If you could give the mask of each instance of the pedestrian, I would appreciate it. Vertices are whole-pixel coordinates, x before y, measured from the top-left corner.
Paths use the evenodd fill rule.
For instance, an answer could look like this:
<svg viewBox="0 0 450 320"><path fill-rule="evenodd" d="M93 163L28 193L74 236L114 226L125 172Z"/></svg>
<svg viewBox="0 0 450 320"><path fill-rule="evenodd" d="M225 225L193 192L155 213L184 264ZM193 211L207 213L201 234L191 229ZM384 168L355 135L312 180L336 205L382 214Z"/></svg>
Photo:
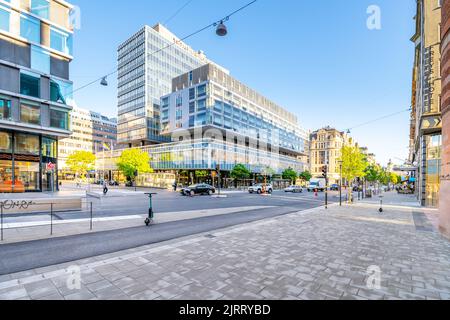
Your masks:
<svg viewBox="0 0 450 320"><path fill-rule="evenodd" d="M177 182L175 181L173 185L173 191L176 192L177 190Z"/></svg>
<svg viewBox="0 0 450 320"><path fill-rule="evenodd" d="M313 190L315 191L315 196L317 199L318 195L318 189Z"/></svg>

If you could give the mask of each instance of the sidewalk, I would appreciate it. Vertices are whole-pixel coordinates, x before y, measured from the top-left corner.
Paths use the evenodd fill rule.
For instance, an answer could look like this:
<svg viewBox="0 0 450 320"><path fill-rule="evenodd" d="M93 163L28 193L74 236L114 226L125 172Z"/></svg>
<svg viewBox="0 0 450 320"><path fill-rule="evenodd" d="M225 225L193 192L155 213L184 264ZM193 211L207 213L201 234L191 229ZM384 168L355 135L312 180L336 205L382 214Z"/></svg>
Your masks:
<svg viewBox="0 0 450 320"><path fill-rule="evenodd" d="M211 234L197 235L160 244L142 247L56 266L0 277L0 299L177 299L200 300L229 299L302 299L308 300L325 299L337 300L354 299L450 299L450 243L437 232L419 208L400 206L402 198L393 199L381 216L378 211L376 204L364 203L341 207L334 205L327 210L320 208L218 231ZM380 268L381 285L380 289L370 289L367 285L370 267ZM74 278L68 271L80 269L81 288L72 290L66 284Z"/></svg>

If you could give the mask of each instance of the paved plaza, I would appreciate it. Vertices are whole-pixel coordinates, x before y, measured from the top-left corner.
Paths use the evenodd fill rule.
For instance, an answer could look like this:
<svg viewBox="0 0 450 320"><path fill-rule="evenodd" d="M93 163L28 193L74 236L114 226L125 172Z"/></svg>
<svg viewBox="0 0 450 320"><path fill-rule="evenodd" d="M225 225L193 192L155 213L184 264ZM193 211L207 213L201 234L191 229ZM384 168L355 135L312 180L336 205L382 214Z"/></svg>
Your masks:
<svg viewBox="0 0 450 320"><path fill-rule="evenodd" d="M237 299L299 299L303 300L330 299L450 299L450 242L439 234L422 209L413 206L397 205L387 199L384 213L380 215L375 201L340 207L334 203L328 210L318 208L202 234L58 265L4 276L0 276L0 299L65 299L69 300L92 299L184 299L192 300ZM371 270L380 270L380 288L369 287L372 275Z"/></svg>

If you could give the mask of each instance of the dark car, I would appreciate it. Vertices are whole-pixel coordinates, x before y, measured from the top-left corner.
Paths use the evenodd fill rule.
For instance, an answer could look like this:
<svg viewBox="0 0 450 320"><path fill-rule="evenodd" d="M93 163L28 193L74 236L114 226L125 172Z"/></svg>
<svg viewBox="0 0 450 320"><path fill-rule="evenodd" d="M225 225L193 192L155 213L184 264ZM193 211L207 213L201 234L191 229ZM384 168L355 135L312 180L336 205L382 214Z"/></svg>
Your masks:
<svg viewBox="0 0 450 320"><path fill-rule="evenodd" d="M338 184L334 184L330 186L330 190L333 191L339 191L340 188Z"/></svg>
<svg viewBox="0 0 450 320"><path fill-rule="evenodd" d="M109 182L109 185L112 186L119 186L119 182L118 182L114 180L113 180Z"/></svg>
<svg viewBox="0 0 450 320"><path fill-rule="evenodd" d="M204 195L211 195L215 193L216 192L215 188L210 185L206 184L196 184L198 185L194 185L184 188L181 189L181 194L185 196Z"/></svg>

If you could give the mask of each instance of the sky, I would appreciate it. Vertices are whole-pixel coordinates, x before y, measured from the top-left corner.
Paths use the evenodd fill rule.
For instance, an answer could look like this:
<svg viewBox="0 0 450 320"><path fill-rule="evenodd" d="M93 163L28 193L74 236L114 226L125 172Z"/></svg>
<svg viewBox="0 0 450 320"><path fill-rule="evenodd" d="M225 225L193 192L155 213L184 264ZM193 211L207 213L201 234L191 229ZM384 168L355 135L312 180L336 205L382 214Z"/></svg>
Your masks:
<svg viewBox="0 0 450 320"><path fill-rule="evenodd" d="M367 146L381 164L386 165L390 159L400 164L408 155L409 133L409 113L407 112L364 126L359 125L409 108L411 104L411 93L414 47L410 40L414 33L415 0L259 0L233 17L226 23L230 33L225 37L217 37L213 29L209 29L185 41L196 50L203 50L208 58L231 71L231 75L276 103L297 115L301 126L311 131L329 125L340 130L356 128L350 132L361 146ZM189 0L131 0L124 3L107 0L71 0L81 11L81 28L74 33L74 60L71 64L71 78L76 89L116 69L117 63L117 46L147 24L151 26L159 22L165 22L186 4ZM165 25L181 38L227 15L251 0L193 0L175 17ZM109 86L105 87L96 84L74 93L77 106L103 113L108 116L117 117L117 81L115 75L108 78ZM368 15L367 10L370 5L377 5L381 10L381 30L370 30L367 26Z"/></svg>

